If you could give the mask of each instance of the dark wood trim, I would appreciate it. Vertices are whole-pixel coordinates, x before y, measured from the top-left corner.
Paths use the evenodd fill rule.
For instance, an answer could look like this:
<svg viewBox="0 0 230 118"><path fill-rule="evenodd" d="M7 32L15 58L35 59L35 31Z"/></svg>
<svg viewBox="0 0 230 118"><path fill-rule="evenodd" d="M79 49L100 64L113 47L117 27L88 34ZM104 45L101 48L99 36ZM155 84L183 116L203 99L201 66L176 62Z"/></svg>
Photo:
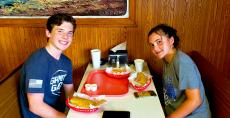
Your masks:
<svg viewBox="0 0 230 118"><path fill-rule="evenodd" d="M12 72L11 72L5 76L1 79L0 80L0 86L3 82L4 84L4 80L5 81L9 78L16 72L20 70L23 64L18 65Z"/></svg>

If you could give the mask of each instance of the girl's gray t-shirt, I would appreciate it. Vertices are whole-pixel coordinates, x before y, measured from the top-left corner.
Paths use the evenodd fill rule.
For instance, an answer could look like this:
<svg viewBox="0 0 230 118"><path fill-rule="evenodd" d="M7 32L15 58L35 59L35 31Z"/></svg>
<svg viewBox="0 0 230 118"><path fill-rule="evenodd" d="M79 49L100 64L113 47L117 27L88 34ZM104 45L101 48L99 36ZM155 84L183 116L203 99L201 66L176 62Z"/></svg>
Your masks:
<svg viewBox="0 0 230 118"><path fill-rule="evenodd" d="M186 99L185 90L186 89L192 89L199 88L202 101L202 104L196 109L188 116L186 117L195 118L207 118L211 117L210 114L209 105L206 97L204 88L202 83L201 78L199 71L197 67L190 57L178 49L171 63L168 63L164 61L163 76L163 87L165 106L166 114L169 114L176 110L185 100Z"/></svg>

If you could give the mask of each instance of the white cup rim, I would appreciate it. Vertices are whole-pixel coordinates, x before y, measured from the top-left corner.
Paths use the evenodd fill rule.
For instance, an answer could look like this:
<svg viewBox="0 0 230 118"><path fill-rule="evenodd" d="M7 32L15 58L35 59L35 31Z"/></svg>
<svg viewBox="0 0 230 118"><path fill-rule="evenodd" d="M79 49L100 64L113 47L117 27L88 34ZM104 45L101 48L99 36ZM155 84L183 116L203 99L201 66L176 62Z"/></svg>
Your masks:
<svg viewBox="0 0 230 118"><path fill-rule="evenodd" d="M100 49L92 49L91 52L100 52Z"/></svg>
<svg viewBox="0 0 230 118"><path fill-rule="evenodd" d="M144 60L142 59L135 59L134 62L144 62Z"/></svg>

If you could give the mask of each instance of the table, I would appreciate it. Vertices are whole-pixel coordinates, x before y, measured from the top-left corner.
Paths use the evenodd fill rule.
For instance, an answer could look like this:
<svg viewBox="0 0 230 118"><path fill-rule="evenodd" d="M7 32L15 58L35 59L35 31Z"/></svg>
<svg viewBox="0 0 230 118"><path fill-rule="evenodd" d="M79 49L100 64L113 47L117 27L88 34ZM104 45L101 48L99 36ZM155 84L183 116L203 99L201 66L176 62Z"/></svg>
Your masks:
<svg viewBox="0 0 230 118"><path fill-rule="evenodd" d="M132 89L134 88L129 87L129 90L127 94L120 96L106 97L107 103L102 106L99 110L95 112L89 113L78 112L71 109L69 111L67 115L67 118L102 118L103 112L103 111L107 110L124 111L130 111L130 118L143 118L141 117L148 118L165 118L163 110L159 100L158 94L157 96L151 96L139 98L135 98L133 94L136 90ZM89 72L93 70L92 64L88 64L87 68L80 84L77 92L80 92L86 80L89 73ZM145 90L153 90L157 94L155 87L153 83L151 83L149 87ZM147 73L150 73L148 68L147 63L144 63L143 71ZM105 65L100 68L101 69L106 69L104 68L108 65Z"/></svg>

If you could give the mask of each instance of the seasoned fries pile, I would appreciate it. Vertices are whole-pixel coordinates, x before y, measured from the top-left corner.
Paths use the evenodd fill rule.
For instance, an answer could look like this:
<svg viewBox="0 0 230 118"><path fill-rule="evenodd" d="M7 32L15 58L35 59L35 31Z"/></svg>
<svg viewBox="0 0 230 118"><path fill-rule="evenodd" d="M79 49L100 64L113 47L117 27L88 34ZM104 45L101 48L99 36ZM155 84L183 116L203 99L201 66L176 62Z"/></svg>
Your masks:
<svg viewBox="0 0 230 118"><path fill-rule="evenodd" d="M143 72L139 72L138 71L137 76L134 81L136 81L137 82L139 86L143 86L147 83L148 79L148 78Z"/></svg>

